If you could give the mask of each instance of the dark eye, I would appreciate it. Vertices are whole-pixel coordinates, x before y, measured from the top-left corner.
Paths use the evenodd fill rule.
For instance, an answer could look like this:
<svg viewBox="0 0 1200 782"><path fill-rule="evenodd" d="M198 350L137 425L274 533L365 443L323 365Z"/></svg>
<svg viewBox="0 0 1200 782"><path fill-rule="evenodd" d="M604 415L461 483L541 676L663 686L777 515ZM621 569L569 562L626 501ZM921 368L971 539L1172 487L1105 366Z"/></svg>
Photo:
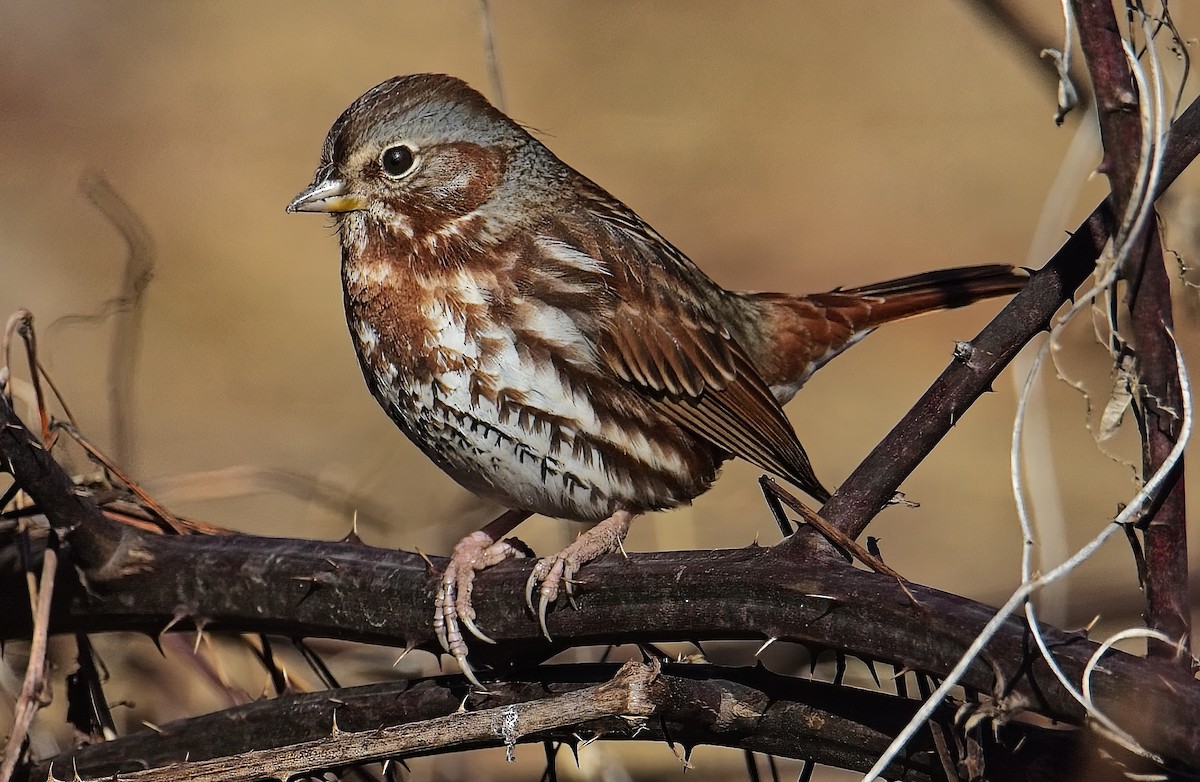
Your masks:
<svg viewBox="0 0 1200 782"><path fill-rule="evenodd" d="M414 164L414 152L409 146L399 145L386 149L381 158L381 162L384 172L391 177L400 177L408 173Z"/></svg>

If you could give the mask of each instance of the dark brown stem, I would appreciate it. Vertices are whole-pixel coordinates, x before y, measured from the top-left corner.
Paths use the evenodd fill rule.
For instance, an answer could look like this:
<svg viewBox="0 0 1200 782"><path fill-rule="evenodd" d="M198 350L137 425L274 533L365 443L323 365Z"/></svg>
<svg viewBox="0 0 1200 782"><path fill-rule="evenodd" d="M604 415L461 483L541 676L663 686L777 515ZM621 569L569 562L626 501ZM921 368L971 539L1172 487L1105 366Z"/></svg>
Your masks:
<svg viewBox="0 0 1200 782"><path fill-rule="evenodd" d="M574 745L594 737L612 740L640 739L675 742L685 753L697 745L732 746L783 757L804 758L845 769L866 771L916 709L919 702L894 695L774 674L761 667L727 668L701 664L664 664L660 678L668 693L652 720L637 725L623 719L609 719L523 736L518 742L552 740ZM490 693L468 695L467 682L458 675L284 696L171 723L54 758L55 769L71 768L86 778L109 777L119 772L169 766L188 756L194 761L236 757L248 751L328 738L335 718L340 730L348 734L387 725L419 726L420 722L455 713L464 702L468 712L527 702L584 689L611 679L618 667L612 664L574 664L537 667L490 686ZM1082 733L1011 723L1000 729L999 740L987 742L985 757L989 780L1028 779L1035 764L1038 779L1050 782L1074 778L1074 759L1082 744ZM942 779L928 736L920 736L904 760L887 769L888 778L919 782ZM50 772L48 760L31 770L30 778L46 778ZM948 704L935 717L943 725L954 717Z"/></svg>
<svg viewBox="0 0 1200 782"><path fill-rule="evenodd" d="M1141 269L1140 279L1131 282L1128 300L1137 355L1136 366L1141 392L1143 443L1143 474L1148 478L1161 468L1177 442L1180 432L1182 402L1174 344L1170 289L1156 232L1147 237L1152 246ZM1144 529L1146 616L1148 626L1184 643L1185 650L1191 649L1191 638L1184 469L1182 456L1172 468L1171 474L1149 516L1140 524ZM1176 645L1151 642L1148 648L1150 654L1169 659L1177 655ZM1177 659L1185 666L1188 659L1186 655Z"/></svg>
<svg viewBox="0 0 1200 782"><path fill-rule="evenodd" d="M567 646L697 639L769 639L840 649L943 677L996 611L987 605L911 583L904 589L893 579L819 557L784 569L770 549L753 547L739 550L610 556L587 566L578 583L581 611L558 605L547 618L554 645L543 640L535 617L511 609L523 590L533 563L513 560L479 574L473 596L479 625L500 644L474 646L471 655L485 681L502 680ZM421 556L350 543L273 539L245 536L165 536L128 529L103 581L90 579L85 591L68 571L56 587L50 632L140 631L154 636L166 629L257 632L292 637L328 637L393 646L437 649L430 622L434 576ZM1145 747L1200 768L1200 689L1174 669L1121 652L1110 652L1092 678L1098 707L1127 716L1123 724ZM1010 619L962 679L969 689L998 695L1058 721L1079 725L1086 719L1082 708L1062 687L1033 646L1023 619ZM1042 632L1068 677L1077 683L1097 645L1080 636L1044 626ZM25 601L0 601L0 635L9 638L29 637L29 614ZM0 580L0 589L21 588L21 572Z"/></svg>
<svg viewBox="0 0 1200 782"><path fill-rule="evenodd" d="M976 338L958 349L952 362L893 429L858 466L823 507L820 514L852 538L859 536L900 487L901 482L917 467L981 395L991 389L992 383L1026 343L1048 328L1052 316L1091 273L1108 236L1108 212L1103 204L1086 220L1051 259ZM811 535L794 535L782 546L804 557L816 538Z"/></svg>
<svg viewBox="0 0 1200 782"><path fill-rule="evenodd" d="M1109 236L1112 213L1106 203L1098 206L1062 247L980 334L956 352L954 360L880 444L874 449L821 509L821 515L852 537L857 537L893 496L904 479L920 464L980 395L984 393L1024 345L1047 327L1055 312L1072 297L1077 288L1088 278ZM1174 124L1155 197L1159 197L1200 152L1200 100L1194 101ZM816 539L813 535L794 535L783 548L798 558L805 557Z"/></svg>
<svg viewBox="0 0 1200 782"><path fill-rule="evenodd" d="M1128 285L1126 294L1135 353L1136 389L1141 414L1144 481L1160 470L1179 438L1182 404L1175 350L1170 286L1154 217L1138 234L1128 237L1131 250L1121 272ZM1123 215L1134 197L1144 132L1138 110L1139 98L1110 0L1072 0L1082 45L1095 90L1104 155L1101 170L1109 177L1115 214ZM1179 458L1159 496L1140 525L1145 531L1145 584L1147 625L1190 647L1190 613L1187 578L1187 555L1184 462ZM1152 656L1175 658L1175 645L1152 642L1147 649Z"/></svg>

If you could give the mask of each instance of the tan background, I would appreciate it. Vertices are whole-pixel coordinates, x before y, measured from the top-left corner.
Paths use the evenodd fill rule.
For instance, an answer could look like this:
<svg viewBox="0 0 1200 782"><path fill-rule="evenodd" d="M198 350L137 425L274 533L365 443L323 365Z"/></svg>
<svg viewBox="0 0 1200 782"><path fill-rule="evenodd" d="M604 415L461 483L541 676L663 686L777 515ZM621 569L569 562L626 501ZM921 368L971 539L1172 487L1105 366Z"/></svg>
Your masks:
<svg viewBox="0 0 1200 782"><path fill-rule="evenodd" d="M25 305L36 313L45 360L87 432L103 445L113 444L106 378L112 323L57 323L65 315L95 313L118 292L126 250L120 238L78 190L84 171L102 171L147 224L155 246L156 273L145 299L125 465L177 512L257 533L340 538L358 507L361 534L371 544L441 552L492 514L436 470L396 431L365 391L342 318L335 239L319 217L286 215L282 207L310 179L325 132L338 113L364 89L396 73L443 70L490 91L475 2L0 3L0 269L0 315ZM1104 181L1086 181L1098 158L1087 150L1064 174L1067 193L1045 202L1079 124L1053 125L1054 92L1036 52L1001 39L964 2L880 3L495 3L494 26L508 110L565 159L622 198L728 288L816 291L952 265L992 262L1039 263L1104 193ZM889 509L872 528L889 562L913 579L996 604L1017 582L1019 543L1007 467L1015 381L1006 375L904 487L920 510ZM971 338L999 307L986 304L888 328L820 372L788 410L825 482L839 483L946 365L955 340ZM1060 472L1036 471L1059 493L1068 528L1049 537L1073 548L1091 536L1134 490L1129 471L1098 454L1086 430L1084 400L1060 384L1049 384L1051 436L1037 448ZM716 488L692 507L641 521L629 541L632 549L738 546L779 537L757 494L754 469L732 464ZM1129 552L1117 541L1047 607L1053 619L1080 625L1100 611L1116 623L1135 621L1140 604ZM1069 362L1104 403L1107 371L1084 326L1069 340ZM566 543L575 526L536 518L520 534L540 552ZM1058 3L1028 1L1024 12L1050 41L1059 32ZM1195 355L1195 307L1180 310L1180 329ZM1170 236L1174 246L1189 252L1191 225L1183 219ZM316 502L317 485L345 501ZM1174 9L1186 35L1192 10ZM1050 216L1030 260L1042 214ZM288 484L274 470L303 476Z"/></svg>

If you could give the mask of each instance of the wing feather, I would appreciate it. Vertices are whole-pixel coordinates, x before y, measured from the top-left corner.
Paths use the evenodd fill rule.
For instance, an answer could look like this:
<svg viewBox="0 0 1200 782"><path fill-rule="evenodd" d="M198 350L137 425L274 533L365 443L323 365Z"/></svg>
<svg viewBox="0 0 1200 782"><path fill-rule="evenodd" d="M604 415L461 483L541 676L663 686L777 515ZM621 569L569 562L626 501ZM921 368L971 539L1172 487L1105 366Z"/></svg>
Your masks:
<svg viewBox="0 0 1200 782"><path fill-rule="evenodd" d="M596 197L596 208L592 212L613 236L613 241L598 242L584 251L599 257L611 275L609 282L615 295L611 316L598 320L599 359L613 373L669 419L724 452L782 476L822 502L830 496L815 475L810 462L791 425L743 347L721 325L721 298L725 293L680 252L615 199Z"/></svg>

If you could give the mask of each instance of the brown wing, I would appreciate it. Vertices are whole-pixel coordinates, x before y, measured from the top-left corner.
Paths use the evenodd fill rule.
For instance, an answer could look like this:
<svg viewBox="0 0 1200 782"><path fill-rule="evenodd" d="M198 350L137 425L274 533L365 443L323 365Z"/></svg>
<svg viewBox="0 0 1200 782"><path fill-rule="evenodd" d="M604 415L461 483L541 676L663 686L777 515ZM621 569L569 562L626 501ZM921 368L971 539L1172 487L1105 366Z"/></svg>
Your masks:
<svg viewBox="0 0 1200 782"><path fill-rule="evenodd" d="M593 209L614 240L600 241L586 251L603 260L610 271L614 299L613 313L600 323L599 358L615 374L671 420L725 452L783 477L823 503L830 495L816 477L806 454L781 408L742 347L719 325L722 291L672 245L615 200L604 199Z"/></svg>

